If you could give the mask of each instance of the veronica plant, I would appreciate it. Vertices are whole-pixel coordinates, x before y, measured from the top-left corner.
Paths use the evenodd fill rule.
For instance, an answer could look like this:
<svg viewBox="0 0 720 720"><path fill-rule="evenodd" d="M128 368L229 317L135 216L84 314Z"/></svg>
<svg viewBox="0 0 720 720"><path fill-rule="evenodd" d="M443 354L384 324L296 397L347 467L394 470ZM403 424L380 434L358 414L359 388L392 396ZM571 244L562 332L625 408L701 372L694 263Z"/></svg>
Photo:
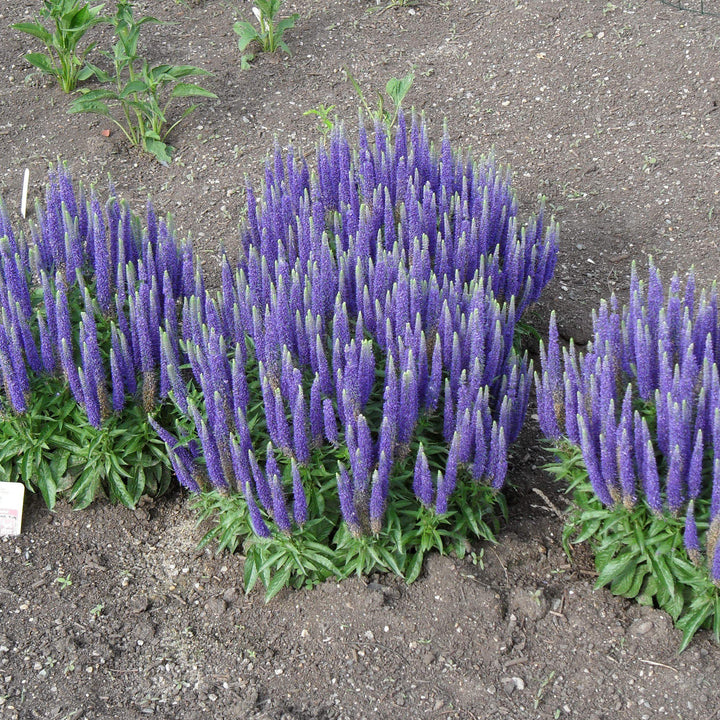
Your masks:
<svg viewBox="0 0 720 720"><path fill-rule="evenodd" d="M684 632L683 649L701 626L711 625L720 639L720 514L720 407L718 298L716 288L698 293L691 274L683 290L676 274L665 292L657 270L650 262L648 283L641 282L633 265L629 303L621 309L616 298L602 304L593 318L594 338L585 353L577 353L573 346L561 349L553 316L547 349L541 348L542 370L536 377L539 419L545 435L552 440L556 460L548 468L558 476L568 478L578 507L565 531L565 540L592 540L599 575L598 586L609 585L612 592L665 608Z"/></svg>
<svg viewBox="0 0 720 720"><path fill-rule="evenodd" d="M170 163L173 149L166 141L169 134L180 122L197 109L198 104L192 104L183 111L178 119L171 123L168 113L171 104L178 99L193 97L217 98L215 94L195 83L186 82L186 78L208 75L207 71L194 66L161 64L153 66L146 60L139 57L137 47L141 29L146 24L160 22L149 15L135 20L130 0L119 0L115 16L110 21L114 27L117 40L111 53L105 53L114 62L112 75L97 66L91 66L94 74L105 87L87 91L72 103L69 113L95 113L106 117L120 129L130 143L152 154L163 164ZM116 119L111 109L114 105L121 110L122 119Z"/></svg>
<svg viewBox="0 0 720 720"><path fill-rule="evenodd" d="M25 59L44 73L57 79L64 92L69 93L75 90L78 82L92 77L92 69L86 62L86 56L95 47L94 43L88 45L80 52L77 47L88 30L95 25L106 20L100 13L105 4L91 6L81 0L44 0L44 4L35 21L13 24L13 28L38 38L44 43L47 53L35 52L26 54ZM50 30L45 26L48 21L54 26L54 30Z"/></svg>
<svg viewBox="0 0 720 720"><path fill-rule="evenodd" d="M492 537L491 507L506 477L509 447L518 435L527 404L531 376L528 360L512 349L516 321L552 276L557 248L555 224L545 225L543 211L520 232L516 204L505 173L490 158L477 163L452 152L448 138L435 150L422 125L414 120L408 133L402 111L394 138L388 137L387 127L377 123L372 144L361 125L358 150L353 151L341 130L334 130L329 145L319 147L315 174L290 151L268 159L262 202L248 187L248 219L242 229L240 263L223 258L221 290L186 299L183 309L181 350L187 354L195 389L176 381L171 394L185 418L164 435L181 481L197 492L202 513L218 516L218 527L209 534L230 548L244 541L249 585L261 577L271 595L286 584L313 583L328 576L382 569L417 577L426 549L464 551L468 536ZM180 358L168 352L167 377L181 379ZM200 453L186 451L188 438L197 437Z"/></svg>
<svg viewBox="0 0 720 720"><path fill-rule="evenodd" d="M65 170L52 172L43 206L36 204L37 224L31 227L29 240L15 236L5 213L0 211L0 369L3 391L0 397L3 416L0 452L3 480L22 480L32 490L39 489L50 508L60 492L81 508L100 493L133 507L142 494L160 494L171 480L171 466L165 446L149 422L148 414L168 425L172 405L161 402L171 388L160 360L161 330L177 337L176 305L188 289L194 293L194 259L190 246L177 244L170 225L156 219L152 206L148 206L147 229L113 196L104 207L95 194L75 191Z"/></svg>
<svg viewBox="0 0 720 720"><path fill-rule="evenodd" d="M256 42L263 52L273 53L281 49L290 55L290 50L283 38L285 31L291 29L300 16L295 13L286 18L278 19L277 17L284 0L255 0L255 5L251 8L259 24L259 29L247 21L237 21L233 26L233 30L238 36L238 49L243 53L251 43ZM247 69L254 58L253 53L248 53L241 56L241 69Z"/></svg>

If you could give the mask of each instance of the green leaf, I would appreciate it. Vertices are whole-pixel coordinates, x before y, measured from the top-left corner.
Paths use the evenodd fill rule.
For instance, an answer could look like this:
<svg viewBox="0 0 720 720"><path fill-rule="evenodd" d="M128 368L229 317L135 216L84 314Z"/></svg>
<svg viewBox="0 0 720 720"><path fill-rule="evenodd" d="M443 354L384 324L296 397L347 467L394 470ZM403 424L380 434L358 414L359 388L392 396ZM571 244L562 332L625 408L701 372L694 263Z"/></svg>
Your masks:
<svg viewBox="0 0 720 720"><path fill-rule="evenodd" d="M87 466L73 486L69 499L77 509L84 509L94 500L101 483L101 475L94 466Z"/></svg>
<svg viewBox="0 0 720 720"><path fill-rule="evenodd" d="M254 587L259 577L259 570L260 558L253 552L252 554L248 553L245 560L244 569L244 589L246 594L250 593Z"/></svg>
<svg viewBox="0 0 720 720"><path fill-rule="evenodd" d="M171 152L172 148L168 145L160 140L152 139L147 139L145 142L145 149L157 158L158 161L162 164L168 165L172 162Z"/></svg>
<svg viewBox="0 0 720 720"><path fill-rule="evenodd" d="M46 45L50 46L52 43L52 35L43 25L36 23L18 23L11 26L14 29L31 35L43 41Z"/></svg>
<svg viewBox="0 0 720 720"><path fill-rule="evenodd" d="M677 653L681 653L685 650L696 633L703 625L710 616L713 610L713 604L710 600L703 603L686 614L678 624L678 626L683 632L683 638Z"/></svg>
<svg viewBox="0 0 720 720"><path fill-rule="evenodd" d="M217 98L217 95L208 90L205 89L198 85L191 83L178 83L173 89L171 93L171 97L195 97L195 96L211 98Z"/></svg>
<svg viewBox="0 0 720 720"><path fill-rule="evenodd" d="M48 509L52 510L56 502L57 487L53 473L45 460L42 460L38 468L38 487Z"/></svg>
<svg viewBox="0 0 720 720"><path fill-rule="evenodd" d="M596 589L603 587L611 582L624 576L639 561L635 551L631 550L623 553L613 560L610 561L602 567L598 566L599 571L599 575L595 585Z"/></svg>
<svg viewBox="0 0 720 720"><path fill-rule="evenodd" d="M109 108L106 103L100 101L90 100L86 100L83 96L73 101L68 110L69 113L93 113L105 116L110 116L111 114Z"/></svg>
<svg viewBox="0 0 720 720"><path fill-rule="evenodd" d="M266 588L265 601L267 603L285 587L289 584L291 572L291 567L288 565L279 572L275 573Z"/></svg>
<svg viewBox="0 0 720 720"><path fill-rule="evenodd" d="M656 556L651 558L651 561L657 577L661 584L667 591L671 598L674 598L676 594L675 581L673 576L669 569L667 564L662 556Z"/></svg>
<svg viewBox="0 0 720 720"><path fill-rule="evenodd" d="M50 57L43 53L29 53L24 57L30 64L38 68L44 73L52 75L56 75L57 71L53 66Z"/></svg>
<svg viewBox="0 0 720 720"><path fill-rule="evenodd" d="M299 18L299 14L295 13L290 16L286 18L280 20L275 26L275 32L277 37L281 37L285 31L292 28L295 24Z"/></svg>
<svg viewBox="0 0 720 720"><path fill-rule="evenodd" d="M586 524L583 521L583 528L580 534L571 542L574 544L579 544L586 541L590 538L596 535L601 525L601 520L598 519Z"/></svg>
<svg viewBox="0 0 720 720"><path fill-rule="evenodd" d="M127 83L120 92L118 96L121 100L129 96L134 93L139 93L141 94L147 91L149 87L147 82L141 79L137 79Z"/></svg>
<svg viewBox="0 0 720 720"><path fill-rule="evenodd" d="M401 79L391 78L386 85L385 92L393 101L395 105L399 107L407 93L410 89L414 81L414 73L410 73Z"/></svg>
<svg viewBox="0 0 720 720"><path fill-rule="evenodd" d="M410 559L405 568L405 578L407 583L410 584L414 582L419 576L422 569L424 557L424 553L417 551L410 556Z"/></svg>
<svg viewBox="0 0 720 720"><path fill-rule="evenodd" d="M240 52L244 51L251 42L255 40L262 41L262 39L255 28L248 21L238 21L234 23L233 28L234 32L239 36L238 41L238 45Z"/></svg>

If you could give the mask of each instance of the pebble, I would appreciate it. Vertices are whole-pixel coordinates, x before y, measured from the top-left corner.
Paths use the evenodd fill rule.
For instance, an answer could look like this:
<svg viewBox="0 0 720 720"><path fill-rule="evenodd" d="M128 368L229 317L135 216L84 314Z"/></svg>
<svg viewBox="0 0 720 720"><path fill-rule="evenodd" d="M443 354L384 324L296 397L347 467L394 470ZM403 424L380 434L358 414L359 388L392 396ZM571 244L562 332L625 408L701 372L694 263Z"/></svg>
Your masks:
<svg viewBox="0 0 720 720"><path fill-rule="evenodd" d="M142 594L138 594L132 596L129 603L131 612L138 614L145 612L149 606L149 599L146 595Z"/></svg>
<svg viewBox="0 0 720 720"><path fill-rule="evenodd" d="M641 636L645 635L651 631L654 627L652 621L648 620L642 621L637 621L632 624L630 628L630 634L633 636Z"/></svg>
<svg viewBox="0 0 720 720"><path fill-rule="evenodd" d="M205 604L204 609L209 613L215 615L220 615L224 613L227 608L227 604L225 600L221 597L216 597L208 600Z"/></svg>

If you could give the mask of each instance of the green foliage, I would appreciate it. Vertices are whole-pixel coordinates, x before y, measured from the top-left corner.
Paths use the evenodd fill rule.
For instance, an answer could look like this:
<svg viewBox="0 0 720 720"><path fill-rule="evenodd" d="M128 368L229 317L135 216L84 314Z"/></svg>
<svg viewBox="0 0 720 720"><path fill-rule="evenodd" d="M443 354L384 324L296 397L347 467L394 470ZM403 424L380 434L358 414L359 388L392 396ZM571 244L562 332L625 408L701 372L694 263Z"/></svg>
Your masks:
<svg viewBox="0 0 720 720"><path fill-rule="evenodd" d="M720 643L720 589L711 581L706 567L696 558L689 557L683 542L684 518L668 514L656 515L643 500L630 509L619 503L611 507L604 506L596 496L588 479L579 448L566 443L551 449L557 459L546 468L559 479L567 481L575 506L563 530L563 546L570 557L572 544L589 541L593 549L598 576L596 588L608 586L613 594L636 600L641 604L657 607L667 612L684 635L679 652L685 649L697 631L703 627L711 628ZM704 536L708 529L709 503L705 500L695 506L698 530Z"/></svg>
<svg viewBox="0 0 720 720"><path fill-rule="evenodd" d="M412 71L402 78L390 78L385 87L385 96L377 91L377 107L372 107L367 100L357 80L350 72L346 70L347 77L355 90L365 111L371 117L392 127L396 122L403 101L413 84L415 75Z"/></svg>
<svg viewBox="0 0 720 720"><path fill-rule="evenodd" d="M143 495L157 496L166 492L173 478L165 444L157 436L140 404L128 404L121 414L113 414L98 430L89 424L83 408L76 403L63 377L42 375L33 379L28 410L20 415L9 410L3 412L0 424L0 481L22 482L30 492L39 492L48 508L54 508L58 496L64 496L78 509L84 508L101 495L132 509ZM160 415L170 413L170 405L158 411Z"/></svg>
<svg viewBox="0 0 720 720"><path fill-rule="evenodd" d="M191 502L199 514L199 523L209 521L212 525L201 540L201 546L216 542L218 552L225 550L233 552L241 548L246 558L244 575L245 591L250 592L259 580L265 588L267 602L284 587L311 587L330 578L340 580L355 574L367 575L373 572L391 572L403 577L409 584L419 578L426 553L433 551L462 557L470 550L470 539L494 540L501 517L508 517L504 497L487 486L476 483L463 471L447 512L440 516L433 509L419 506L412 489L414 466L413 461L419 440L412 445L404 462L399 464L391 479L392 504L388 506L381 532L355 536L343 521L337 499L335 472L328 469L347 459L347 450L341 446L316 450L309 466L301 469L303 484L307 495L309 520L290 535L274 530L271 538L261 539L252 531L246 500L240 493L225 494L213 489L200 493ZM432 441L432 422L428 421L421 438L431 463L440 463L440 454L448 452L441 443ZM291 489L289 465L284 472L285 489L289 493Z"/></svg>
<svg viewBox="0 0 720 720"><path fill-rule="evenodd" d="M335 105L326 106L323 104L304 112L303 115L308 116L315 115L318 119L321 131L324 137L327 137L333 129L335 125L335 121L330 117L330 113L335 109Z"/></svg>
<svg viewBox="0 0 720 720"><path fill-rule="evenodd" d="M198 104L192 104L183 111L179 119L171 124L168 115L169 106L177 99L193 97L217 98L215 94L197 84L185 81L186 78L209 75L207 71L194 66L161 64L152 67L146 60L139 57L137 47L141 29L145 24L161 22L155 18L147 15L135 21L130 0L119 0L116 14L110 21L114 27L117 40L111 53L103 53L114 62L112 75L96 66L91 66L93 74L105 87L83 92L83 96L72 102L70 113L95 113L106 117L121 130L130 143L152 154L163 164L169 164L173 149L166 141L168 134L185 118L197 109ZM112 113L111 107L120 108L123 118L119 120Z"/></svg>
<svg viewBox="0 0 720 720"><path fill-rule="evenodd" d="M166 493L172 479L172 474L166 447L147 420L147 416L140 404L131 404L120 414L112 415L98 430L78 416L78 424L72 427L72 445L67 462L66 486L69 500L78 509L85 508L100 494L133 509L143 495L156 496ZM82 412L81 408L76 406L79 416Z"/></svg>
<svg viewBox="0 0 720 720"><path fill-rule="evenodd" d="M93 26L107 20L99 14L104 5L91 6L81 0L44 0L44 6L37 15L35 22L17 23L11 26L15 29L36 37L44 43L47 53L35 52L26 55L25 59L44 73L57 79L64 92L69 93L75 90L78 82L89 78L92 74L92 69L86 64L85 57L95 47L94 43L87 46L80 53L78 45L87 31ZM48 22L55 26L53 31L49 30L45 27Z"/></svg>
<svg viewBox="0 0 720 720"><path fill-rule="evenodd" d="M248 21L237 21L233 26L233 30L238 36L238 49L243 53L252 42L257 42L263 52L273 53L281 49L290 55L290 50L283 38L284 32L294 26L299 17L297 13L282 19L276 19L284 0L254 0L255 4L252 9L253 13L256 17L259 25L259 30ZM254 58L254 54L248 53L241 56L241 69L247 69Z"/></svg>
<svg viewBox="0 0 720 720"><path fill-rule="evenodd" d="M8 409L3 411L0 423L0 481L21 482L32 492L39 491L48 507L52 509L55 505L58 489L63 487L69 457L77 445L67 438L67 431L72 425L72 417L78 405L64 382L60 377L44 378L34 384L28 410L22 414L17 414Z"/></svg>

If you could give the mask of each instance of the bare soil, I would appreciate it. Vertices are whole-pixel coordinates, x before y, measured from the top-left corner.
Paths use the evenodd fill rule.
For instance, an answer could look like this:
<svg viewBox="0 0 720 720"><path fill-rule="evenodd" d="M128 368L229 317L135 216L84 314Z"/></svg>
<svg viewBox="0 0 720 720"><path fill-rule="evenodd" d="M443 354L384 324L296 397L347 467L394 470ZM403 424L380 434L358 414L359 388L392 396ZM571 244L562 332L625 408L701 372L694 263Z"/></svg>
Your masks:
<svg viewBox="0 0 720 720"><path fill-rule="evenodd" d="M593 564L585 547L566 559L559 542L566 499L539 467L546 460L532 420L514 454L508 490L510 520L494 545L479 546L464 560L431 556L420 579L410 586L389 575L327 583L311 591L284 592L267 605L258 591L243 595L241 557L196 550L203 531L180 491L131 511L99 503L80 513L62 505L50 514L36 498L29 498L21 536L0 541L0 717L11 719L247 718L261 720L578 718L582 720L701 719L720 718L720 652L705 631L678 657L679 635L665 614L593 590ZM31 197L40 197L49 163L64 159L77 180L105 188L109 172L117 189L140 212L149 194L160 213L173 212L180 235L192 234L211 272L222 244L232 248L242 211L245 175L257 180L272 143L292 144L310 157L320 134L316 119L303 113L322 104L335 105L338 116L354 126L359 101L345 74L350 70L371 98L390 78L416 71L406 105L421 111L439 140L444 120L454 145L489 151L513 166L522 209L531 212L541 192L563 227L558 272L535 316L540 328L554 307L563 333L581 342L588 338L591 311L601 297L627 291L631 260L643 267L650 253L667 275L694 267L701 283L718 276L720 71L717 61L720 18L673 10L658 0L599 2L563 0L461 0L385 8L360 0L287 0L283 13L299 12L298 25L285 36L294 55L259 55L250 70L242 72L232 24L237 18L251 19L250 5L213 0L177 4L171 0L137 3L138 8L173 24L148 27L141 49L153 62L193 63L215 73L205 84L218 95L173 132L176 160L167 168L135 150L102 118L66 114L68 98L29 68L22 55L37 46L10 28L40 3L4 0L0 9L0 190L17 221L23 169L31 168ZM95 39L108 42L107 30L95 29Z"/></svg>

